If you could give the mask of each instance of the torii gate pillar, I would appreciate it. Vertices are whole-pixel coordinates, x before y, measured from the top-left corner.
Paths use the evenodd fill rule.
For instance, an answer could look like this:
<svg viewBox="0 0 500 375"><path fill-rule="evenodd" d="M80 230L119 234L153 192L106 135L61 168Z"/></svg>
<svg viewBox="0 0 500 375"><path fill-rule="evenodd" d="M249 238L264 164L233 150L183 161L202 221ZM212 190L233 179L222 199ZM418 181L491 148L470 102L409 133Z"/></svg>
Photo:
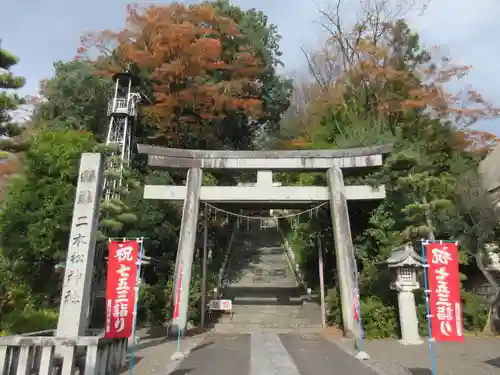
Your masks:
<svg viewBox="0 0 500 375"><path fill-rule="evenodd" d="M355 300L357 293L357 269L355 255L355 251L352 240L348 209L342 170L335 166L327 170L327 180L329 193L331 217L335 247L339 286L342 304L342 315L345 335L360 339L361 329L360 323L356 321L354 312L355 306Z"/></svg>
<svg viewBox="0 0 500 375"><path fill-rule="evenodd" d="M184 333L186 329L188 318L188 309L191 274L197 231L198 217L200 201L200 194L203 177L203 173L201 168L189 168L186 180L186 195L184 202L177 254L173 290L174 304L178 303L179 312L177 317L173 318L170 328L173 332L179 332ZM180 281L180 291L179 288L179 279Z"/></svg>

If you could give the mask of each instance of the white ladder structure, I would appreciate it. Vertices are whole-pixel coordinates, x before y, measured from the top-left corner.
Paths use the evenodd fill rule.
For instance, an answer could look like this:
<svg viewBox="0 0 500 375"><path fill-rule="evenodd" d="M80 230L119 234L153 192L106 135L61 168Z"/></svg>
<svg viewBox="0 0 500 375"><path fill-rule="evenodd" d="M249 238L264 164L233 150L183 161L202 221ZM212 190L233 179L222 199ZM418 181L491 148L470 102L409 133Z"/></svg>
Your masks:
<svg viewBox="0 0 500 375"><path fill-rule="evenodd" d="M140 82L137 77L128 72L114 74L113 79L115 86L113 97L109 100L107 113L110 119L106 141L106 146L116 146L116 149L106 164L106 171L115 171L119 173L119 178L107 176L105 180L104 189L103 193L105 201L120 198L117 190L122 184L122 177L123 168L129 163L131 154L132 136L137 118L138 110L138 106L142 97L138 90Z"/></svg>

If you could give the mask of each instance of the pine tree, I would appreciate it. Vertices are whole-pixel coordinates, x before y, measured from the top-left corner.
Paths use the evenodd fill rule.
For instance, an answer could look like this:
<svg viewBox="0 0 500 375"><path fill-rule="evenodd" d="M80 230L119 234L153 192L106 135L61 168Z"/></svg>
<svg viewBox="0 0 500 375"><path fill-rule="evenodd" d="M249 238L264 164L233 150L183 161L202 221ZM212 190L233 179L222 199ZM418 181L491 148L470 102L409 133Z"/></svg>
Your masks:
<svg viewBox="0 0 500 375"><path fill-rule="evenodd" d="M0 142L0 149L9 152L22 150L23 144L19 138L23 130L21 126L13 121L12 115L12 111L17 109L20 105L24 103L23 99L18 95L9 91L19 89L23 87L25 83L25 78L13 75L10 69L19 62L18 58L4 49L0 48L0 89L8 91L0 91L0 136L3 138Z"/></svg>

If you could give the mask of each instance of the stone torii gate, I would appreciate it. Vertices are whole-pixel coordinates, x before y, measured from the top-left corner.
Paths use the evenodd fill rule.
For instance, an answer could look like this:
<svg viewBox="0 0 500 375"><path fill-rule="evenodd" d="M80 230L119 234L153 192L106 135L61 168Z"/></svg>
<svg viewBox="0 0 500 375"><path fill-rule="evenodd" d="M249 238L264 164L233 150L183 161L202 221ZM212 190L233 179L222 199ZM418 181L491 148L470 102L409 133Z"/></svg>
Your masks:
<svg viewBox="0 0 500 375"><path fill-rule="evenodd" d="M372 147L335 150L247 151L182 150L138 144L139 153L148 155L149 166L182 169L187 169L186 186L160 185L145 185L144 199L184 200L182 223L179 237L174 280L181 280L179 315L172 323L172 328L184 331L186 327L190 283L195 244L200 201L211 203L248 203L273 204L277 206L291 204L304 204L329 200L331 212L338 270L344 328L344 333L348 336L360 337L360 324L354 320L354 311L357 277L355 252L352 241L347 202L349 200L378 200L386 198L384 185L374 188L364 185L344 186L343 170L367 167L375 167L383 165L383 156L391 151L392 146L376 146ZM203 171L216 169L257 170L258 181L272 181L272 171L326 171L327 186L274 186L270 183L258 183L253 186L202 186Z"/></svg>

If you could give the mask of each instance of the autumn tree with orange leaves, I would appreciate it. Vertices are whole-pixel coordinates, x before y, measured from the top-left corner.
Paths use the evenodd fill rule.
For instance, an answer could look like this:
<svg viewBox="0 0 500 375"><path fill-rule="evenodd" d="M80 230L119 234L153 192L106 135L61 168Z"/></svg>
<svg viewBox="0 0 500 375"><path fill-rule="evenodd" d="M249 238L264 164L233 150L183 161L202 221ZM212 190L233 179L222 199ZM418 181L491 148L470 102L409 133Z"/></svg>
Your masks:
<svg viewBox="0 0 500 375"><path fill-rule="evenodd" d="M398 315L393 293L386 293L392 277L384 263L392 249L412 241L418 250L420 238L455 240L460 242L460 260L467 271L463 280L481 275L475 256L483 251L484 242L477 241L478 233L488 233L488 241L495 241L495 228L470 222L470 214L460 203L465 195L458 196L456 186L458 177L477 167L477 162L499 141L495 135L475 130L473 126L479 121L497 118L500 112L476 91L466 86L460 92L451 92L448 84L465 76L472 67L453 64L450 58L442 57L437 49L425 48L400 12L400 5L411 1L361 0L358 18L354 24L347 23L342 11L344 0L334 0L327 11L320 10L328 37L323 47L313 53L305 53L309 74L300 78L283 122L281 147L322 149L392 144L394 149L385 159L381 170L365 178L347 176L348 184L385 185L386 197L376 208L360 207L355 216L367 218L366 226L351 220L361 270L360 283L364 328L368 337L384 337L400 334L393 328ZM307 259L309 250L299 248L316 232L322 236L321 242L325 248L334 248L329 219L316 222L295 223L290 233L295 250L304 252L300 258ZM463 291L465 329L484 329L487 311L478 296ZM341 324L340 300L335 286L329 292L330 323ZM309 175L286 176L289 183L308 184L319 179ZM482 207L492 207L483 194ZM419 318L424 327L425 318L422 314ZM424 308L424 299L417 301ZM307 269L302 269L307 280ZM311 275L317 272L313 267Z"/></svg>
<svg viewBox="0 0 500 375"><path fill-rule="evenodd" d="M449 83L462 79L470 70L471 66L454 64L450 58L441 55L438 48L427 49L420 46L419 38L403 20L405 13L415 2L401 0L391 9L390 2L382 0L360 1L359 17L353 25L346 24L342 12L344 1L336 0L328 10L319 10L324 20L322 25L329 35L323 47L312 54L305 53L310 71L309 89L317 92L316 97L306 103L310 117L306 129L299 127L297 140L293 141L296 145L313 145L317 134L321 138L332 136L323 126L326 115L338 137L359 141L361 136L368 142L376 138L394 137L403 124L428 118L450 121L453 126L461 130L469 129L480 120L494 119L499 116L500 111L469 86L457 92L450 92ZM299 100L298 107L293 100L289 113L288 127L294 127L293 123L297 121L296 114L305 110ZM467 130L462 135L470 144L477 143L468 137L477 138L478 132L471 133ZM483 139L494 139L487 134L482 134Z"/></svg>
<svg viewBox="0 0 500 375"><path fill-rule="evenodd" d="M109 75L123 70L128 66L144 80L144 84L154 99L154 103L145 109L145 122L153 131L154 142L174 147L201 148L217 148L227 146L235 132L240 134L239 140L233 146L237 148L250 148L253 137L266 122L279 120L279 113L270 118L273 108L265 101L270 95L268 81L271 74L275 84L280 84L284 94L280 97L282 109L286 109L288 88L285 81L279 80L274 74L274 69L279 60L270 61L266 53L274 53L257 48L248 35L241 32L236 20L223 14L225 10L235 18L252 17L259 20L262 28L266 30L266 20L260 12L252 11L235 13L226 0L213 3L186 6L178 3L162 6L151 6L147 7L129 6L126 27L118 32L107 31L89 34L83 40L79 53L80 57L85 56L89 50L98 51L99 57L92 62L100 68L103 74ZM270 38L279 38L273 29L267 28Z"/></svg>

